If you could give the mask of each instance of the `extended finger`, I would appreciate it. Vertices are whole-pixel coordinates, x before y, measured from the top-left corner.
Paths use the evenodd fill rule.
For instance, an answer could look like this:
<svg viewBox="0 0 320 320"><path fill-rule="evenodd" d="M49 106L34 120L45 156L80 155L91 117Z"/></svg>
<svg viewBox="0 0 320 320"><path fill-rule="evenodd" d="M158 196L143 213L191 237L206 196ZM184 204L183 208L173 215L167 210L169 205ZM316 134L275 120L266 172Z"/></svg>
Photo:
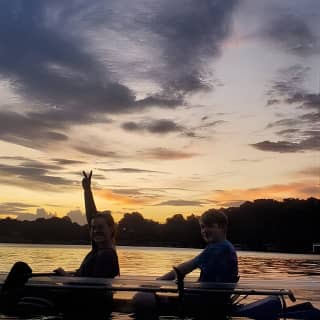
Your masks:
<svg viewBox="0 0 320 320"><path fill-rule="evenodd" d="M92 175L92 169L89 174L89 179L91 179Z"/></svg>
<svg viewBox="0 0 320 320"><path fill-rule="evenodd" d="M87 175L85 171L82 171L84 177L87 178Z"/></svg>

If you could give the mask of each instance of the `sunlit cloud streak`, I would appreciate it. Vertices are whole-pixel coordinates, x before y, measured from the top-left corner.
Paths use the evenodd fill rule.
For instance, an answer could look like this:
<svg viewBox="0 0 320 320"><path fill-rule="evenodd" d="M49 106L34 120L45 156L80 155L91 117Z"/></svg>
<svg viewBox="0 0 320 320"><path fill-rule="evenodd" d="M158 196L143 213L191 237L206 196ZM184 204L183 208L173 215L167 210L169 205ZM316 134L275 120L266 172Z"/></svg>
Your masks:
<svg viewBox="0 0 320 320"><path fill-rule="evenodd" d="M118 193L113 192L115 191L107 190L97 190L95 193L100 197L113 203L125 205L146 205L154 201L154 198L146 197L142 195L137 194L136 196L129 196Z"/></svg>
<svg viewBox="0 0 320 320"><path fill-rule="evenodd" d="M191 152L175 150L170 149L166 148L156 148L152 149L146 150L142 152L142 156L146 157L147 158L163 160L174 160L187 159L192 158L196 156L199 156L199 154Z"/></svg>
<svg viewBox="0 0 320 320"><path fill-rule="evenodd" d="M319 189L320 187L320 165L319 167L313 166L315 167L311 167L300 170L294 173L294 175L308 177L314 177L314 178L319 180Z"/></svg>
<svg viewBox="0 0 320 320"><path fill-rule="evenodd" d="M271 198L274 199L279 200L292 197L297 198L304 199L312 196L317 197L319 193L319 188L314 180L306 180L301 182L294 182L286 184L277 184L255 188L243 189L223 190L215 191L212 196L212 200L213 200L219 205L229 206L234 205L235 201L240 202L244 199L247 201L258 199L267 199Z"/></svg>
<svg viewBox="0 0 320 320"><path fill-rule="evenodd" d="M177 200L172 200L164 201L154 205L155 206L185 206L200 207L207 203L202 201L198 201L184 200L179 199Z"/></svg>
<svg viewBox="0 0 320 320"><path fill-rule="evenodd" d="M158 171L142 169L134 168L121 168L105 169L101 169L101 168L98 170L105 172L110 172L127 173L134 173L132 174L141 173L155 173L166 174L167 172Z"/></svg>

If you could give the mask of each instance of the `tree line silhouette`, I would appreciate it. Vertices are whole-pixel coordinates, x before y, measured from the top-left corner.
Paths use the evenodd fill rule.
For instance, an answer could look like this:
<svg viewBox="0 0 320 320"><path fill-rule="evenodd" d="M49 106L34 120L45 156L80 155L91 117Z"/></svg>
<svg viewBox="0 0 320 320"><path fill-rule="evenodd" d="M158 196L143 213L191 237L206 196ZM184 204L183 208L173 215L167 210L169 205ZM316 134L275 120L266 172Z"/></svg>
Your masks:
<svg viewBox="0 0 320 320"><path fill-rule="evenodd" d="M248 201L238 207L222 208L229 218L228 239L241 249L263 251L302 252L311 252L313 243L320 242L320 199L310 198L306 200L288 199L281 201L269 199L260 199L252 202ZM126 213L117 225L117 245L190 247L199 248L205 246L200 234L198 217L194 215L185 217L181 214L177 214L167 219L163 224L143 217L139 212ZM88 227L79 225L71 221L70 217L54 217L49 219L40 218L34 221L22 221L8 218L0 220L0 242L20 243L89 244Z"/></svg>

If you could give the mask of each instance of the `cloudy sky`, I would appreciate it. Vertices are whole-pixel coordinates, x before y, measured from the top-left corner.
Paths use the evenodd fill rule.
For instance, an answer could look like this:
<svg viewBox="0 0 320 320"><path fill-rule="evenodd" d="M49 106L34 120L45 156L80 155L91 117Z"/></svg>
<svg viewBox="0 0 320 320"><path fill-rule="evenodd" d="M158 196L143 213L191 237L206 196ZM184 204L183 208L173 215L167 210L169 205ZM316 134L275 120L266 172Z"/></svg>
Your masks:
<svg viewBox="0 0 320 320"><path fill-rule="evenodd" d="M8 216L29 219L33 217L68 214L76 220L84 210L81 186L81 170L93 170L93 185L98 209L111 209L117 221L126 212L139 211L147 218L162 221L176 213L198 214L211 207L236 206L244 201L258 198L319 197L320 161L320 2L316 0L134 0L27 0L5 0L0 2L0 217Z"/></svg>

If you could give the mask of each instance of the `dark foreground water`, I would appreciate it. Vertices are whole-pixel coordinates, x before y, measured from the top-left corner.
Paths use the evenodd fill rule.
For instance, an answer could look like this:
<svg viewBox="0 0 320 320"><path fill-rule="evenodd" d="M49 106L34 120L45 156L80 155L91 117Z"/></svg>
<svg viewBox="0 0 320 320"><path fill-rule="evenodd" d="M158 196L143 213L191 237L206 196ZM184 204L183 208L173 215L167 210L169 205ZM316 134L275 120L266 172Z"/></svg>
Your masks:
<svg viewBox="0 0 320 320"><path fill-rule="evenodd" d="M315 306L320 307L320 271L320 255L285 254L279 253L272 253L250 252L238 251L239 261L239 270L242 281L254 282L262 280L273 280L275 284L281 283L284 287L288 287L292 289L299 301L311 301ZM67 270L73 270L78 268L83 258L90 249L89 246L40 245L5 244L0 244L0 272L5 272L9 271L14 262L23 260L31 266L34 272L50 272L54 269L60 266ZM123 275L158 276L170 270L173 266L193 257L201 251L197 249L163 248L137 247L117 247L122 276ZM130 316L123 314L112 314L112 317L116 320L128 319ZM190 277L197 277L199 273L195 271ZM0 319L15 319L6 317L0 316ZM53 319L48 317L40 319Z"/></svg>

